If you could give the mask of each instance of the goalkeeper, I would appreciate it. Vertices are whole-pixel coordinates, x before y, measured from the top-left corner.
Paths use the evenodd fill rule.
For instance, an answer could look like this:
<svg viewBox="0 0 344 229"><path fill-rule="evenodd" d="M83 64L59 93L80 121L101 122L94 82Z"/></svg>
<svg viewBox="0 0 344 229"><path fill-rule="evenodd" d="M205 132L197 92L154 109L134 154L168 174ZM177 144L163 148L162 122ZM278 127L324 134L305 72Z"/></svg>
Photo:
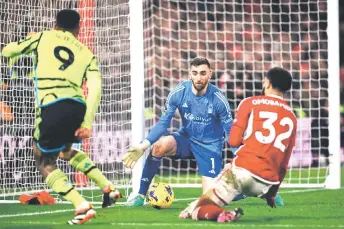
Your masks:
<svg viewBox="0 0 344 229"><path fill-rule="evenodd" d="M71 149L72 143L90 137L92 124L100 101L101 93L101 76L95 56L87 47L77 40L80 18L79 14L73 10L63 10L57 13L55 26L53 30L40 32L30 36L21 41L9 43L2 51L2 55L6 57L14 57L25 54L33 53L35 57L35 78L34 76L36 95L36 118L33 148L37 166L49 187L65 199L73 203L76 209L75 216L72 220L68 221L69 224L82 224L95 216L95 212L92 206L73 188L72 184L68 183L66 175L56 166L57 156L69 161L71 166L85 174L99 186L103 192L103 207L107 207L116 201L121 195L113 185L101 172L84 152ZM82 85L84 77L87 81L88 95L86 100L83 94Z"/></svg>
<svg viewBox="0 0 344 229"><path fill-rule="evenodd" d="M158 172L162 157L171 157L179 159L195 157L199 172L202 177L202 187L205 191L211 183L212 179L218 175L222 168L222 150L225 136L227 140L232 123L231 111L227 100L218 87L209 83L212 74L209 61L205 58L198 57L191 61L190 80L180 84L168 95L164 110L159 121L152 129L147 137L139 144L129 149L127 153L123 156L123 162L126 167L133 168L138 159L143 155L144 151L153 145L153 148L144 165L140 186L139 194L131 195L127 203L128 206L141 206L144 202L144 198L153 178ZM177 131L167 136L163 136L170 124L172 118L177 108L182 118L182 127Z"/></svg>

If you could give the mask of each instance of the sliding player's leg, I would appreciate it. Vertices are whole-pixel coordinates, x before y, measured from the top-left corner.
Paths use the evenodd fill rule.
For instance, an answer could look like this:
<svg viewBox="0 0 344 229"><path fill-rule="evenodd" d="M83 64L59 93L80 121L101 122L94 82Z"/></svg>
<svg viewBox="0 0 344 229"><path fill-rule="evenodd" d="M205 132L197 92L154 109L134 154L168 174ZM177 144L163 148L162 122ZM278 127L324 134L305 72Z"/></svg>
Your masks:
<svg viewBox="0 0 344 229"><path fill-rule="evenodd" d="M213 187L214 183L216 179L217 178L213 177L202 176L202 193L203 193L209 189L211 187Z"/></svg>
<svg viewBox="0 0 344 229"><path fill-rule="evenodd" d="M67 180L67 176L59 169L56 166L56 160L58 156L58 151L53 152L49 152L43 153L39 148L35 142L33 146L34 150L35 158L37 167L41 173L47 184L54 192L62 196L65 200L69 201L73 204L76 209L75 215L74 219L67 222L70 224L82 224L95 216L96 213L93 209L92 205L87 202L73 187Z"/></svg>
<svg viewBox="0 0 344 229"><path fill-rule="evenodd" d="M194 206L190 205L187 209L190 215L184 218L190 218L190 217L194 220L214 220L220 222L227 222L237 220L243 213L241 209L236 209L233 211L226 211L223 207L229 204L238 193L239 195L238 186L233 176L230 165L226 167L216 179L214 183L213 187L209 188L201 197ZM185 209L183 212L185 213Z"/></svg>
<svg viewBox="0 0 344 229"><path fill-rule="evenodd" d="M276 201L276 205L279 206L284 206L284 202L282 198L279 193L277 193L275 201ZM239 194L232 200L234 201L238 201L244 199L245 199L249 196L243 194ZM264 200L265 200L264 197L260 197Z"/></svg>
<svg viewBox="0 0 344 229"><path fill-rule="evenodd" d="M70 147L60 152L59 156L63 159L68 160L71 166L77 170L84 173L88 177L102 190L103 194L103 202L102 207L105 208L115 203L121 196L120 192L114 186L95 165L93 161L91 160L87 154L79 150L76 150Z"/></svg>
<svg viewBox="0 0 344 229"><path fill-rule="evenodd" d="M214 186L215 178L220 172L222 168L222 148L223 146L220 141L218 144L214 143L210 144L203 144L190 141L190 150L196 160L197 166L198 166L199 174L202 175L202 194L210 188ZM199 200L196 200L190 203L188 207L181 212L179 216L181 218L191 218L191 213Z"/></svg>
<svg viewBox="0 0 344 229"><path fill-rule="evenodd" d="M221 207L215 203L212 199L207 196L203 195L200 199L195 209L192 213L191 218L194 220L201 220L216 221L220 223L230 222L238 220L243 214L244 214L242 209L241 208L237 208L233 210L227 210L222 207Z"/></svg>
<svg viewBox="0 0 344 229"><path fill-rule="evenodd" d="M276 206L284 206L284 202L280 194L278 192L275 198L276 204ZM234 198L233 201L238 201L244 199L245 199L249 196L242 194L240 194ZM264 200L265 200L263 196L262 198Z"/></svg>
<svg viewBox="0 0 344 229"><path fill-rule="evenodd" d="M230 222L238 219L244 213L240 208L233 211L227 211L223 209L223 206L227 205L239 194L255 197L261 197L268 191L271 185L263 182L251 176L251 173L244 169L236 167L232 167L230 164L226 166L218 177L214 187L207 190L202 196L192 210L191 217L194 220L215 220L218 222Z"/></svg>
<svg viewBox="0 0 344 229"><path fill-rule="evenodd" d="M278 193L277 193L276 197L275 201L276 199L276 205L279 206L284 206L284 202L280 194ZM234 201L238 201L244 199L245 199L249 196L242 194L240 194L236 196L233 200ZM234 156L236 156L236 151L237 153L238 148L231 148L231 150ZM264 200L266 200L263 197L261 198Z"/></svg>
<svg viewBox="0 0 344 229"><path fill-rule="evenodd" d="M154 144L151 153L147 158L143 170L140 185L139 193L131 195L131 198L129 198L126 205L129 206L142 206L144 203L144 199L151 183L155 175L158 173L162 157L169 157L184 158L190 156L187 137L181 132L175 132L170 135L162 137Z"/></svg>
<svg viewBox="0 0 344 229"><path fill-rule="evenodd" d="M276 204L276 206L284 206L284 202L280 194L278 192L275 198ZM249 197L243 194L240 194L234 198L233 201L238 201L246 198ZM264 200L265 200L263 196L262 198Z"/></svg>
<svg viewBox="0 0 344 229"><path fill-rule="evenodd" d="M215 182L216 182L216 178L204 176L202 176L202 193L206 192L209 189L214 186ZM188 207L181 212L179 216L181 218L189 218L191 217L191 213L197 204L199 200L200 199L196 199L196 200L190 203Z"/></svg>
<svg viewBox="0 0 344 229"><path fill-rule="evenodd" d="M252 176L251 173L246 170L242 168L237 167L233 167L233 172L236 176L236 178L241 188L241 193L246 196L257 197L263 199L264 194L266 194L272 185L264 182Z"/></svg>

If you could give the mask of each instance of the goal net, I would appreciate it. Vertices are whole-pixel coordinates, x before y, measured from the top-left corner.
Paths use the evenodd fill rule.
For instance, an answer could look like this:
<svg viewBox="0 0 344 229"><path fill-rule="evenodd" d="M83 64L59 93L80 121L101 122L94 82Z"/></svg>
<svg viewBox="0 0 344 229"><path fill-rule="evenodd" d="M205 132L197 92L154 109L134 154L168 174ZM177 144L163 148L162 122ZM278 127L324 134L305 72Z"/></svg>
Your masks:
<svg viewBox="0 0 344 229"><path fill-rule="evenodd" d="M328 102L327 15L327 3L323 0L296 1L292 0L282 2L275 0L244 1L228 0L203 1L199 0L187 1L172 0L168 1L144 0L143 7L145 94L144 102L145 126L146 133L158 120L169 92L180 82L188 79L189 62L196 56L206 56L211 63L214 72L212 82L223 90L227 97L233 112L243 98L261 93L263 76L271 66L281 66L291 71L293 78L293 90L286 96L298 116L298 132L297 145L290 163L290 169L285 180L286 185L298 187L323 187L329 172L329 157L328 146L329 140L327 106ZM92 50L98 58L103 78L102 99L94 124L92 136L89 140L74 146L85 151L110 180L123 188L131 183L132 171L124 168L120 158L131 143L132 121L135 117L131 116L131 92L130 19L129 0L0 0L0 48L9 42L25 38L27 33L50 29L54 26L54 18L58 10L69 8L78 10L82 18L80 40ZM35 166L32 148L32 135L35 116L33 83L31 79L33 63L30 55L11 60L12 68L4 57L0 58L0 201L15 201L18 195L47 188ZM157 179L179 186L191 187L201 185L195 160L180 160L164 159ZM101 195L93 183L74 170L64 161L58 159L58 165L68 176L71 182L78 187L82 194L92 201L98 201ZM171 124L170 132L180 128L181 121L177 113ZM224 163L230 161L233 155L225 145L223 152Z"/></svg>

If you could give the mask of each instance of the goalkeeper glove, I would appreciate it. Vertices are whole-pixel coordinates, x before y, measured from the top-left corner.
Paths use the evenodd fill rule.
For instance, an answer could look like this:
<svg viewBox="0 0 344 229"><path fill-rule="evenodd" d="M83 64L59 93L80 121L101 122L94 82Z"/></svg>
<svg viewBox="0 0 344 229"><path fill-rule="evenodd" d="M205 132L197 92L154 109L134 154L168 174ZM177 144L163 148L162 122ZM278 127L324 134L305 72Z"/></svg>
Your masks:
<svg viewBox="0 0 344 229"><path fill-rule="evenodd" d="M145 139L139 144L135 146L133 146L129 148L127 153L123 155L122 160L124 164L125 167L130 168L132 169L135 165L139 158L142 156L146 149L150 147L150 143L149 141Z"/></svg>

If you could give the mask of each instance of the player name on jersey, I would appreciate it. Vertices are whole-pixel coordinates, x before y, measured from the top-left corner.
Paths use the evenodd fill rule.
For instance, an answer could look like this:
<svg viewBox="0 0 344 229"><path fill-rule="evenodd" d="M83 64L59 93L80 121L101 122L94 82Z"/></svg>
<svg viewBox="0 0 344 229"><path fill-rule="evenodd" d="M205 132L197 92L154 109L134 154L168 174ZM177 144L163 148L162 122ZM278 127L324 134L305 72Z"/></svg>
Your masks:
<svg viewBox="0 0 344 229"><path fill-rule="evenodd" d="M253 105L262 105L260 104L269 105L283 107L285 109L289 111L293 111L292 110L289 106L284 103L282 103L276 100L263 98L259 98L261 99L253 99L252 102Z"/></svg>

